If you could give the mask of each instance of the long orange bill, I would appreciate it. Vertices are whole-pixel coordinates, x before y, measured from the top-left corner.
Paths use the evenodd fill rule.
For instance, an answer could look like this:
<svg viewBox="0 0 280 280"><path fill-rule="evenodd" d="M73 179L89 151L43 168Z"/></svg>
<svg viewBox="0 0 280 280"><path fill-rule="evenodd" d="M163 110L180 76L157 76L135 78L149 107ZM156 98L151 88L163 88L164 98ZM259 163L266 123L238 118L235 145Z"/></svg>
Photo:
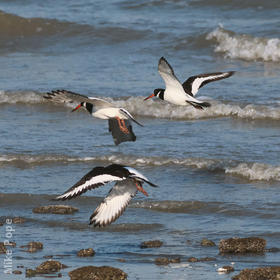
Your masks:
<svg viewBox="0 0 280 280"><path fill-rule="evenodd" d="M80 103L77 107L72 110L72 112L73 112L80 108L81 106L81 105Z"/></svg>
<svg viewBox="0 0 280 280"><path fill-rule="evenodd" d="M143 187L136 182L135 181L137 189L141 192L146 196L148 196L148 194L143 188Z"/></svg>
<svg viewBox="0 0 280 280"><path fill-rule="evenodd" d="M144 101L149 99L155 96L154 93L153 94L145 98Z"/></svg>

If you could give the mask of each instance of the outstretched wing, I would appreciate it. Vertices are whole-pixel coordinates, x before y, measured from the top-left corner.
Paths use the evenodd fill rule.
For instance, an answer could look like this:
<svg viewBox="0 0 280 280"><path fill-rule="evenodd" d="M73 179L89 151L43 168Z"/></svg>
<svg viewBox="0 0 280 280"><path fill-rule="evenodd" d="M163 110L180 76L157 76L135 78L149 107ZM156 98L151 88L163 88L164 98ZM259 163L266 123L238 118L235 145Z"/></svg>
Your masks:
<svg viewBox="0 0 280 280"><path fill-rule="evenodd" d="M123 214L130 201L135 195L137 192L137 188L134 179L129 179L119 182L118 181L110 191L104 200L96 209L90 218L90 224L94 224L96 226L103 227L110 224Z"/></svg>
<svg viewBox="0 0 280 280"><path fill-rule="evenodd" d="M85 102L93 104L95 107L104 108L111 107L115 107L115 106L111 104L111 103L99 98L92 97L88 97L84 95L70 91L66 90L54 90L45 94L43 97L56 103L70 103L70 104L75 102L78 103Z"/></svg>
<svg viewBox="0 0 280 280"><path fill-rule="evenodd" d="M231 76L236 72L234 71L230 71L228 72L221 72L211 73L201 74L194 76L189 77L186 81L182 84L184 89L187 94L194 96L196 95L199 89L208 83L211 82L227 78Z"/></svg>
<svg viewBox="0 0 280 280"><path fill-rule="evenodd" d="M165 83L166 89L169 87L181 87L181 83L180 82L175 75L175 74L171 66L164 57L161 57L158 64L158 71Z"/></svg>
<svg viewBox="0 0 280 280"><path fill-rule="evenodd" d="M98 187L106 184L107 183L115 181L120 181L125 180L128 175L123 174L117 171L119 170L110 167L114 166L112 165L111 165L107 167L96 167L94 168L83 177L74 185L61 195L57 197L56 196L56 200L62 200L71 199L82 194L87 191ZM124 171L126 170L123 167Z"/></svg>

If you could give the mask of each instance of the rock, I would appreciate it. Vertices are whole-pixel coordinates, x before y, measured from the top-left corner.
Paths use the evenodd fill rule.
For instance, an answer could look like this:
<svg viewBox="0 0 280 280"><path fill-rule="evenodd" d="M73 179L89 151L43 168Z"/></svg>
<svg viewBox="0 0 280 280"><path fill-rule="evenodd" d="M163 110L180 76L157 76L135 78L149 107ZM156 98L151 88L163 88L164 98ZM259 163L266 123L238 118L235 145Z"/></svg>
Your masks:
<svg viewBox="0 0 280 280"><path fill-rule="evenodd" d="M209 247L216 246L216 245L213 241L206 239L202 239L201 244L200 242L201 246Z"/></svg>
<svg viewBox="0 0 280 280"><path fill-rule="evenodd" d="M187 261L190 262L198 262L199 260L199 259L194 257L190 257L190 259L189 257Z"/></svg>
<svg viewBox="0 0 280 280"><path fill-rule="evenodd" d="M74 270L68 273L70 277L71 280L123 280L127 279L127 274L121 270L117 268L106 266L99 267L93 266L85 266L87 267L82 267Z"/></svg>
<svg viewBox="0 0 280 280"><path fill-rule="evenodd" d="M89 249L81 249L77 254L77 256L82 257L88 257L93 256L95 255L95 251L91 248L87 248Z"/></svg>
<svg viewBox="0 0 280 280"><path fill-rule="evenodd" d="M1 243L0 241L0 254L5 254L7 250L7 249L2 241Z"/></svg>
<svg viewBox="0 0 280 280"><path fill-rule="evenodd" d="M34 208L32 209L33 213L40 214L72 214L78 211L78 208L72 207L73 206L61 205L50 205L46 206L42 206Z"/></svg>
<svg viewBox="0 0 280 280"><path fill-rule="evenodd" d="M25 275L26 277L27 278L36 276L36 271L31 269L26 269Z"/></svg>
<svg viewBox="0 0 280 280"><path fill-rule="evenodd" d="M242 270L239 274L233 277L232 276L232 280L279 280L280 278L280 266L276 266L278 267L264 267L253 269L246 269Z"/></svg>
<svg viewBox="0 0 280 280"><path fill-rule="evenodd" d="M140 244L140 248L157 248L162 246L163 244L163 242L159 240L153 240L151 241L145 241Z"/></svg>
<svg viewBox="0 0 280 280"><path fill-rule="evenodd" d="M170 263L168 258L166 257L159 257L155 259L155 264L158 265L168 265Z"/></svg>
<svg viewBox="0 0 280 280"><path fill-rule="evenodd" d="M202 257L204 258L200 258L199 261L203 262L204 261L216 261L216 258L212 257Z"/></svg>
<svg viewBox="0 0 280 280"><path fill-rule="evenodd" d="M22 217L16 217L12 218L12 223L15 224L21 224L26 222L26 219Z"/></svg>
<svg viewBox="0 0 280 280"><path fill-rule="evenodd" d="M222 273L226 273L226 274L230 273L234 271L234 268L231 266L224 266L220 268L219 267L218 272Z"/></svg>
<svg viewBox="0 0 280 280"><path fill-rule="evenodd" d="M176 257L178 258L169 259L169 262L172 263L180 263L181 261L180 257Z"/></svg>
<svg viewBox="0 0 280 280"><path fill-rule="evenodd" d="M39 274L47 274L54 273L60 271L60 269L62 269L68 267L64 265L59 262L60 261L48 260L50 261L46 261L39 265L36 269L36 273Z"/></svg>
<svg viewBox="0 0 280 280"><path fill-rule="evenodd" d="M219 244L219 249L220 253L242 254L249 253L264 253L265 251L266 242L264 239L256 237L249 237L247 238L238 238L222 239Z"/></svg>
<svg viewBox="0 0 280 280"><path fill-rule="evenodd" d="M13 274L18 274L18 275L23 273L19 270L15 270L14 269Z"/></svg>
<svg viewBox="0 0 280 280"><path fill-rule="evenodd" d="M280 252L280 248L274 247L266 249L266 252L270 252L275 253Z"/></svg>
<svg viewBox="0 0 280 280"><path fill-rule="evenodd" d="M36 269L37 270L30 269L26 269L26 277L33 277L38 275L39 274L52 274L57 272L61 269L68 267L64 265L57 261L51 260L50 260L40 264ZM58 277L60 276L58 275L57 275Z"/></svg>
<svg viewBox="0 0 280 280"><path fill-rule="evenodd" d="M16 247L16 243L12 241L8 241L10 242L5 245L7 246Z"/></svg>
<svg viewBox="0 0 280 280"><path fill-rule="evenodd" d="M171 263L180 263L181 261L180 257L175 258L159 257L155 259L155 264L158 265L167 265Z"/></svg>
<svg viewBox="0 0 280 280"><path fill-rule="evenodd" d="M33 242L30 242L26 245L21 246L21 248L27 248L27 250L26 251L30 253L33 253L43 249L43 244L41 242L37 242L31 241Z"/></svg>

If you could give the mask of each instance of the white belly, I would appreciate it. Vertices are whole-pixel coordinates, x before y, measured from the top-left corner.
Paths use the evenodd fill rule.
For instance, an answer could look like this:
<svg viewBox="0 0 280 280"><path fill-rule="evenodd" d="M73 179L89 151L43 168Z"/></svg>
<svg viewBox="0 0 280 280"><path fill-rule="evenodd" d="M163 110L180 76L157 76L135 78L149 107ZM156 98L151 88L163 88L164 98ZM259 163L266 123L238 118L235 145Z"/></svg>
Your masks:
<svg viewBox="0 0 280 280"><path fill-rule="evenodd" d="M92 114L94 117L102 119L106 119L118 117L124 119L126 118L120 113L120 112L119 108L109 107L107 108L102 108L96 111Z"/></svg>
<svg viewBox="0 0 280 280"><path fill-rule="evenodd" d="M187 101L186 103L187 97L184 91L180 90L182 89L174 88L175 89L169 88L171 89L166 90L164 94L164 100L165 100L173 104L178 105L183 105L183 106L187 105Z"/></svg>

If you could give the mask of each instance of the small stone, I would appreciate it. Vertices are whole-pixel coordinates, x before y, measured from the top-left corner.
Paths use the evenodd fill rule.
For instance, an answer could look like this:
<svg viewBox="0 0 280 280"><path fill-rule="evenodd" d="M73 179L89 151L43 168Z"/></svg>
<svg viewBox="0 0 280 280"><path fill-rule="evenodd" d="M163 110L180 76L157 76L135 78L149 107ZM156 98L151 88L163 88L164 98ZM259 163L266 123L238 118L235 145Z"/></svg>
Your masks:
<svg viewBox="0 0 280 280"><path fill-rule="evenodd" d="M36 276L36 271L31 269L26 269L25 275L26 277L27 278Z"/></svg>
<svg viewBox="0 0 280 280"><path fill-rule="evenodd" d="M14 274L22 274L22 271L18 270L14 270L13 273Z"/></svg>
<svg viewBox="0 0 280 280"><path fill-rule="evenodd" d="M159 257L155 259L155 264L158 265L168 265L170 262L168 258L166 257Z"/></svg>
<svg viewBox="0 0 280 280"><path fill-rule="evenodd" d="M153 240L151 241L145 241L140 244L140 248L158 248L162 246L163 244L163 242L159 240Z"/></svg>
<svg viewBox="0 0 280 280"><path fill-rule="evenodd" d="M176 257L178 258L169 259L169 262L172 263L180 263L181 261L180 257Z"/></svg>
<svg viewBox="0 0 280 280"><path fill-rule="evenodd" d="M201 246L209 247L216 246L216 245L213 241L206 239L202 239L201 244L200 242Z"/></svg>
<svg viewBox="0 0 280 280"><path fill-rule="evenodd" d="M222 239L219 244L219 249L220 253L242 254L249 253L264 253L265 251L266 242L264 239L256 237L249 237L247 238L238 238Z"/></svg>
<svg viewBox="0 0 280 280"><path fill-rule="evenodd" d="M242 270L239 274L233 277L232 276L232 280L279 280L280 278L280 266L276 266L278 267L264 267L253 269L246 269Z"/></svg>
<svg viewBox="0 0 280 280"><path fill-rule="evenodd" d="M73 206L63 205L50 205L46 206L42 206L34 208L32 209L33 213L40 214L72 214L78 211L78 208L72 207Z"/></svg>
<svg viewBox="0 0 280 280"><path fill-rule="evenodd" d="M95 255L95 251L91 248L87 248L89 249L81 249L77 254L77 256L82 257L88 257L93 256Z"/></svg>
<svg viewBox="0 0 280 280"><path fill-rule="evenodd" d="M198 260L202 262L205 261L216 261L216 258L212 257L203 257L205 258L201 258Z"/></svg>
<svg viewBox="0 0 280 280"><path fill-rule="evenodd" d="M118 258L120 259L116 259L120 262L125 263L126 261L126 260L122 258Z"/></svg>
<svg viewBox="0 0 280 280"><path fill-rule="evenodd" d="M127 278L127 274L121 270L120 269L108 266L97 267L95 266L88 266L84 267L81 267L72 271L68 273L70 277L71 280L126 280Z"/></svg>
<svg viewBox="0 0 280 280"><path fill-rule="evenodd" d="M8 241L10 242L5 245L7 246L16 247L16 243L12 241Z"/></svg>
<svg viewBox="0 0 280 280"><path fill-rule="evenodd" d="M199 260L199 259L194 257L190 257L190 259L189 257L187 261L190 262L198 262Z"/></svg>
<svg viewBox="0 0 280 280"><path fill-rule="evenodd" d="M230 273L234 271L234 268L231 266L224 266L220 268L219 267L218 272L222 273L226 273L226 274Z"/></svg>
<svg viewBox="0 0 280 280"><path fill-rule="evenodd" d="M53 257L53 255L45 255L47 256L43 256L43 258L48 259L52 259Z"/></svg>
<svg viewBox="0 0 280 280"><path fill-rule="evenodd" d="M7 250L7 249L2 241L1 243L0 241L0 254L5 254Z"/></svg>
<svg viewBox="0 0 280 280"><path fill-rule="evenodd" d="M21 246L21 248L27 248L27 250L26 251L30 253L33 253L43 249L43 244L41 242L37 242L31 241L33 242L30 242L26 245Z"/></svg>
<svg viewBox="0 0 280 280"><path fill-rule="evenodd" d="M13 225L14 224L21 224L26 222L26 219L22 217L16 217L12 218Z"/></svg>

